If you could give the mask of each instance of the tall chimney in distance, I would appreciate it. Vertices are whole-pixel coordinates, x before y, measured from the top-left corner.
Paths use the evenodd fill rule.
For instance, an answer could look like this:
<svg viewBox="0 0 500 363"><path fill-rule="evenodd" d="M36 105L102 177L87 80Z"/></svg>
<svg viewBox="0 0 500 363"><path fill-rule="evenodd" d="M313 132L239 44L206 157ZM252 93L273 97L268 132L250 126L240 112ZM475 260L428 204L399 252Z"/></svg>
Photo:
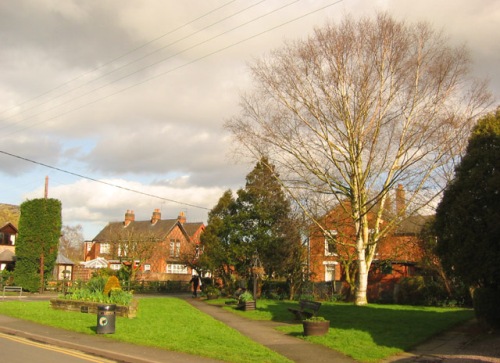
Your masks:
<svg viewBox="0 0 500 363"><path fill-rule="evenodd" d="M45 199L49 198L48 197L48 182L49 178L47 175L45 178L44 198Z"/></svg>
<svg viewBox="0 0 500 363"><path fill-rule="evenodd" d="M398 216L404 217L406 213L406 207L405 192L404 188L402 184L399 184L396 191L396 212Z"/></svg>

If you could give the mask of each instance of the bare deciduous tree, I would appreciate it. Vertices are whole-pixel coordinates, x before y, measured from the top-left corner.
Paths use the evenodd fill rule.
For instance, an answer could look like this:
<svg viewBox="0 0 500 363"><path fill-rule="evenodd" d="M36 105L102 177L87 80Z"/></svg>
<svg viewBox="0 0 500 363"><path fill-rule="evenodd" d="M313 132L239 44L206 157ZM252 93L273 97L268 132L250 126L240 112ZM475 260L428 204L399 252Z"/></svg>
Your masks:
<svg viewBox="0 0 500 363"><path fill-rule="evenodd" d="M83 228L80 224L75 226L63 226L61 232L61 236L59 242L59 251L66 257L76 262L81 261L83 256L83 245L84 241L83 232Z"/></svg>
<svg viewBox="0 0 500 363"><path fill-rule="evenodd" d="M241 97L241 113L227 122L226 127L233 135L244 153L257 161L264 155L276 166L282 183L300 205L302 193L308 192L327 202L323 210L346 203L357 236L352 242L358 266L355 304L367 304L366 296L368 271L375 255L378 241L407 216L427 205L440 194L455 160L461 155L474 119L488 107L490 96L484 84L468 79L469 57L465 47L451 47L443 36L423 23L409 24L395 20L386 14L378 14L374 19L366 18L358 20L348 17L339 24L329 24L315 31L307 40L289 43L269 56L255 62L251 68L256 87ZM387 207L388 193L399 183L406 187L407 206L389 222L381 223ZM301 204L309 217L321 228L320 218L305 205ZM369 212L377 214L368 226Z"/></svg>

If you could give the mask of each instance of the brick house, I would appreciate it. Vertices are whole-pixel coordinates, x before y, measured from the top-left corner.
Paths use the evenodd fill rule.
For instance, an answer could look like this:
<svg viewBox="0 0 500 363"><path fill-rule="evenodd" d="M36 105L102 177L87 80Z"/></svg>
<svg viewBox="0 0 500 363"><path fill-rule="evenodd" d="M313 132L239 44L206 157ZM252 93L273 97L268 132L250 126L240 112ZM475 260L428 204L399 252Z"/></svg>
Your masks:
<svg viewBox="0 0 500 363"><path fill-rule="evenodd" d="M14 267L15 263L15 243L18 230L12 223L8 222L1 226L0 227L0 271L7 270L11 271Z"/></svg>
<svg viewBox="0 0 500 363"><path fill-rule="evenodd" d="M176 219L161 219L160 209L155 209L150 220L140 221L135 221L135 213L131 210L126 211L124 221L120 222L111 222L89 242L85 242L85 253L84 260L88 261L103 258L107 260L110 268L117 270L121 268L122 264L130 264L137 269L136 279L150 281L189 280L193 272L191 268L186 266L185 259L195 259L199 253L200 235L205 227L203 223L187 223L185 215L182 211Z"/></svg>
<svg viewBox="0 0 500 363"><path fill-rule="evenodd" d="M425 256L418 236L420 231L428 219L427 216L416 215L407 218L398 228L379 241L376 254L369 273L369 282L367 294L368 299L372 301L383 299L388 294L392 296L395 287L400 278L418 275L420 271L420 263ZM348 214L348 204L335 208L324 216L321 223L326 232L315 226L311 229L309 239L309 273L313 282L332 282L335 290L339 292L345 281L346 272L345 268L346 262L355 262L356 257L353 245L355 238L355 228ZM404 191L400 185L396 193L395 210L399 210L403 207L404 199ZM372 219L373 214L367 218Z"/></svg>

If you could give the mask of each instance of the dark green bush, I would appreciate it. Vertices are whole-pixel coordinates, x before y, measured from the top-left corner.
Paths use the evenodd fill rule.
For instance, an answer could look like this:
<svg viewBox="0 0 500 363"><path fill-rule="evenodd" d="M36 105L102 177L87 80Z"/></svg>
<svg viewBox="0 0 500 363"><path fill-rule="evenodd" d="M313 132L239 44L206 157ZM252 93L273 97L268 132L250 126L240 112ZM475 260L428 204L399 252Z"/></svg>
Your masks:
<svg viewBox="0 0 500 363"><path fill-rule="evenodd" d="M498 307L498 303L500 300L500 289L497 288L485 287L475 289L473 296L473 302L475 314L477 319L482 323L486 325L491 327L500 328L500 310Z"/></svg>

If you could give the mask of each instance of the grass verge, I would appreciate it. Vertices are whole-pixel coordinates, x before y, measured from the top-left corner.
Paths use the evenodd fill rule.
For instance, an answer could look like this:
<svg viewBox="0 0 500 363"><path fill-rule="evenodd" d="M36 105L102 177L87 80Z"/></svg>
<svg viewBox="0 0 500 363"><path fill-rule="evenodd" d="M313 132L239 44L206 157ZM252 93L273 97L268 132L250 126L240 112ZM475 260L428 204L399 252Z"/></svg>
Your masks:
<svg viewBox="0 0 500 363"><path fill-rule="evenodd" d="M450 328L473 318L473 311L469 309L464 309L371 304L366 306L355 306L351 304L324 302L321 307L318 315L330 320L330 328L327 335L319 337L304 337L301 322L277 328L282 331L293 336L326 346L362 362L375 362L407 350ZM297 307L297 302L264 300L258 300L256 311L239 311L229 306L224 308L248 318L258 320L290 321L294 316L286 309L290 307ZM209 303L224 304L224 298Z"/></svg>
<svg viewBox="0 0 500 363"><path fill-rule="evenodd" d="M140 298L137 318L131 319L116 317L115 328L115 333L104 337L135 344L154 347L232 362L249 362L290 363L288 359L253 341L231 328L199 311L181 299L171 298ZM43 301L33 302L9 301L0 303L0 314L6 315L85 334L95 334L96 324L96 315L54 310L50 308L49 302Z"/></svg>

